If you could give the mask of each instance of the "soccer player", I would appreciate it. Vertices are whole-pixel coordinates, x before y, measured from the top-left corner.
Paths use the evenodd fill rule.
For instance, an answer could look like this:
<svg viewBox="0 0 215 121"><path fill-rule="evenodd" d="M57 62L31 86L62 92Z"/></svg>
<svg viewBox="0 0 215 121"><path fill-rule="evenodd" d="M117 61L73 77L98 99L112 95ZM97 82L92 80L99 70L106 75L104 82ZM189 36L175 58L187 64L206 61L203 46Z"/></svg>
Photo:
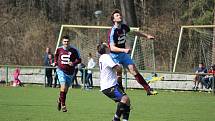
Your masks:
<svg viewBox="0 0 215 121"><path fill-rule="evenodd" d="M126 42L126 35L130 30L130 28L125 24L123 24L122 19L121 12L118 10L114 10L111 15L111 20L113 24L113 26L110 31L108 37L109 38L108 42L110 47L110 54L112 57L115 63L117 63L121 64L134 76L138 83L142 85L146 91L147 93L147 95L153 95L157 94L157 92L150 88L150 87L147 82L146 82L142 76L138 71L130 56L127 54L130 52L130 48L128 46ZM154 37L150 35L143 33L135 31L132 32L136 35L145 37L149 39L154 39ZM118 71L117 73L119 84L122 88L122 72L120 72Z"/></svg>
<svg viewBox="0 0 215 121"><path fill-rule="evenodd" d="M121 67L113 61L109 53L110 53L110 49L109 49L107 44L100 44L102 45L98 45L97 50L98 48L98 53L101 54L100 58L99 58L100 76L100 86L101 90L105 95L113 100L118 103L117 106L116 112L114 116L113 121L120 121L120 118L122 114L123 121L128 121L129 116L130 112L130 100L127 94L120 88L118 84L117 79L116 71L122 70L121 69Z"/></svg>
<svg viewBox="0 0 215 121"><path fill-rule="evenodd" d="M81 63L81 59L78 50L71 46L69 43L70 40L68 36L63 36L62 41L63 46L58 48L55 55L54 62L54 67L55 65L57 66L57 70L56 70L61 87L60 88L60 92L58 101L58 105L57 107L60 112L61 108L63 112L67 112L66 103L66 97L68 90L68 89L72 82L71 83L73 72L74 74L75 66L80 63Z"/></svg>

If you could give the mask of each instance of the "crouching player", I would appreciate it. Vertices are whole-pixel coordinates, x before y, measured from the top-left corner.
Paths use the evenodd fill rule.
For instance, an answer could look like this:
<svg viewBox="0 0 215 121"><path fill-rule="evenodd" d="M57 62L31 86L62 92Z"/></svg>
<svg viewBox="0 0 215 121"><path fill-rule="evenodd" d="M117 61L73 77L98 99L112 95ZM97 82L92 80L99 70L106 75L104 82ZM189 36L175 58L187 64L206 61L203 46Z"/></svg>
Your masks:
<svg viewBox="0 0 215 121"><path fill-rule="evenodd" d="M120 121L120 118L122 114L122 117L123 121L128 121L130 112L130 100L128 96L119 86L117 82L117 78L116 71L120 71L121 69L121 67L114 62L109 54L110 52L110 51L107 44L100 44L102 45L98 45L97 50L98 48L98 53L102 55L101 56L99 59L100 75L100 87L102 92L108 97L117 102L117 107L116 112L114 116L113 121Z"/></svg>
<svg viewBox="0 0 215 121"><path fill-rule="evenodd" d="M55 61L53 65L53 66L57 66L57 70L56 70L60 84L60 92L58 101L58 105L57 107L60 112L61 108L63 112L67 112L66 103L66 97L68 90L68 89L72 82L72 76L74 72L75 68L76 65L80 63L81 63L81 59L78 50L70 45L69 44L69 40L70 40L68 36L64 36L62 39L62 42L63 46L58 48L55 55Z"/></svg>

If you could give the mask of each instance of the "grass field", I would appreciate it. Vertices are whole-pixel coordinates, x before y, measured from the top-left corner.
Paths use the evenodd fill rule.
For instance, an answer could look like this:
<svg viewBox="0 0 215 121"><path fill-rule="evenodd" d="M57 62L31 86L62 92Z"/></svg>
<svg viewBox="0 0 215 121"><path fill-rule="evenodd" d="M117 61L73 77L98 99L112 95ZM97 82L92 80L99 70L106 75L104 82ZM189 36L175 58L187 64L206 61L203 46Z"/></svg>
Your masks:
<svg viewBox="0 0 215 121"><path fill-rule="evenodd" d="M67 101L68 112L66 113L61 112L57 111L56 106L56 100L58 96L59 91L55 88L47 88L36 86L28 86L24 87L20 87L16 88L10 87L0 87L0 121L111 121L115 111L115 103L111 100L104 96L98 89L94 89L89 91L85 91L81 89L70 89L68 94ZM159 91L159 95L155 96L147 96L143 90L127 90L127 94L131 97L132 108L130 116L130 121L215 121L215 97L211 93L199 92L181 92L163 91Z"/></svg>

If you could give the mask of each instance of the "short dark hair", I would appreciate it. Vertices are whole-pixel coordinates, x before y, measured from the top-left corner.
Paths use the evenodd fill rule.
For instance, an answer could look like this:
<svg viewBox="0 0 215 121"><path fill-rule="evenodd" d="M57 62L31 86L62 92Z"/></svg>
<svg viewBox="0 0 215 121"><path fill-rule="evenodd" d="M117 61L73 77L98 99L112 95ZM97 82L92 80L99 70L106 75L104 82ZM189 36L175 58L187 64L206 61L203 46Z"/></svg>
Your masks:
<svg viewBox="0 0 215 121"><path fill-rule="evenodd" d="M111 20L113 23L114 15L115 13L119 13L121 16L121 11L119 9L115 9L111 14Z"/></svg>
<svg viewBox="0 0 215 121"><path fill-rule="evenodd" d="M70 39L69 35L66 35L61 38L63 39L68 39L69 40Z"/></svg>
<svg viewBox="0 0 215 121"><path fill-rule="evenodd" d="M98 45L97 46L97 50L100 55L101 53L101 55L106 53L106 48L108 48L107 44L102 43Z"/></svg>

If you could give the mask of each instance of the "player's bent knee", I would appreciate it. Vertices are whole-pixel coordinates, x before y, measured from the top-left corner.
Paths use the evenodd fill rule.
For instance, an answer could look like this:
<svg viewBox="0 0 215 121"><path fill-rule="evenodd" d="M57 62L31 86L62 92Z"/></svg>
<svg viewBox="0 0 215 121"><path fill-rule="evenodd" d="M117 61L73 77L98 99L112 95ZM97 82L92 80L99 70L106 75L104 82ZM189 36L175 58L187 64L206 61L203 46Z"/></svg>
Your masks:
<svg viewBox="0 0 215 121"><path fill-rule="evenodd" d="M124 95L121 100L120 102L124 103L125 104L130 105L130 100L128 96L126 95Z"/></svg>
<svg viewBox="0 0 215 121"><path fill-rule="evenodd" d="M136 65L129 65L128 68L131 74L134 75L138 74L139 73L136 67L134 66Z"/></svg>

